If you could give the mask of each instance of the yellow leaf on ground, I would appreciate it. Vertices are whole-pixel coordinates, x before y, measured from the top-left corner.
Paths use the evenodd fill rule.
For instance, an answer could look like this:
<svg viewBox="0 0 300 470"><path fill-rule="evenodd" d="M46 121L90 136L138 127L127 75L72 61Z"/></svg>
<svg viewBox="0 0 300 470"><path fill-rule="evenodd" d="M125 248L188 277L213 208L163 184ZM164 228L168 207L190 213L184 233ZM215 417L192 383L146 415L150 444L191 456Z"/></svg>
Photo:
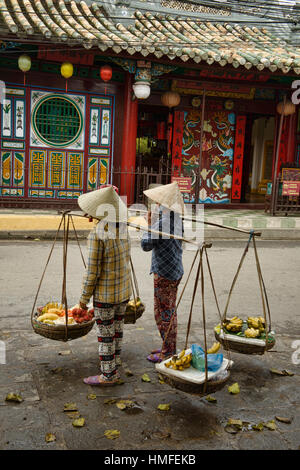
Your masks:
<svg viewBox="0 0 300 470"><path fill-rule="evenodd" d="M83 427L85 424L85 419L82 417L75 419L72 423L73 426L76 427Z"/></svg>
<svg viewBox="0 0 300 470"><path fill-rule="evenodd" d="M141 379L143 382L151 382L151 380L148 374L145 373L145 375L144 373Z"/></svg>
<svg viewBox="0 0 300 470"><path fill-rule="evenodd" d="M45 440L47 443L52 442L56 440L56 436L55 435L51 433L47 433L45 437Z"/></svg>
<svg viewBox="0 0 300 470"><path fill-rule="evenodd" d="M20 394L14 393L10 393L6 395L5 401L6 401L18 403L20 403L24 400L23 399Z"/></svg>
<svg viewBox="0 0 300 470"><path fill-rule="evenodd" d="M241 392L240 391L239 385L237 382L235 383L230 386L228 386L228 389L229 393L233 394L237 394Z"/></svg>
<svg viewBox="0 0 300 470"><path fill-rule="evenodd" d="M104 432L105 437L109 439L114 439L119 438L120 435L120 431L118 430L108 430Z"/></svg>
<svg viewBox="0 0 300 470"><path fill-rule="evenodd" d="M78 407L77 407L76 403L65 403L64 406L64 410L65 412L69 412L78 411Z"/></svg>
<svg viewBox="0 0 300 470"><path fill-rule="evenodd" d="M87 395L87 398L90 400L94 400L98 397L97 396L96 394L91 394Z"/></svg>
<svg viewBox="0 0 300 470"><path fill-rule="evenodd" d="M129 408L133 406L133 401L129 400L119 400L116 404L116 406L121 410L125 410L123 409Z"/></svg>
<svg viewBox="0 0 300 470"><path fill-rule="evenodd" d="M157 408L162 411L169 411L170 409L170 404L159 404Z"/></svg>

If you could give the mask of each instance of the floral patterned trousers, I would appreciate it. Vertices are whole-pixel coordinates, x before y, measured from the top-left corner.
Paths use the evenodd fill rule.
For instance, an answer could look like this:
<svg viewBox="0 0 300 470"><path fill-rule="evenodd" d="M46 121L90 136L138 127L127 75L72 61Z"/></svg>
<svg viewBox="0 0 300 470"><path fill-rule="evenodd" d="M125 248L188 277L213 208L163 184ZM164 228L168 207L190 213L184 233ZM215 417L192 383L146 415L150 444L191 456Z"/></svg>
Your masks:
<svg viewBox="0 0 300 470"><path fill-rule="evenodd" d="M175 281L164 278L154 274L154 314L156 323L163 342L162 355L166 357L176 353L177 325L176 300L178 287L181 279ZM170 321L173 316L172 322L170 327Z"/></svg>
<svg viewBox="0 0 300 470"><path fill-rule="evenodd" d="M122 364L120 356L121 352L121 347L123 335L124 316L126 308L127 301L120 304L107 304L98 302L94 302L94 312L97 328L97 332L99 348L99 352L100 368L103 376L109 379L113 377L117 374L117 367Z"/></svg>

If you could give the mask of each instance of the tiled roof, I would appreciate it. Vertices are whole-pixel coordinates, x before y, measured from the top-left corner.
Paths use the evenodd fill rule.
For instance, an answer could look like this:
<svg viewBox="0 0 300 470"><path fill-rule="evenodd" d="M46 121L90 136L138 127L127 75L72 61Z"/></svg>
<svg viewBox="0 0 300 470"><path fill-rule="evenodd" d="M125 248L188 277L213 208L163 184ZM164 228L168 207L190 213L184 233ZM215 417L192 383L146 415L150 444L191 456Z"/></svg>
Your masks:
<svg viewBox="0 0 300 470"><path fill-rule="evenodd" d="M209 22L199 19L196 15L193 19L176 16L164 15L160 13L154 14L149 12L133 11L130 20L126 22L109 18L101 8L101 3L93 2L61 0L0 0L0 35L3 39L10 33L20 41L24 38L43 42L66 43L70 45L82 44L85 48L98 47L101 51L112 50L119 55L122 51L132 55L138 52L145 57L151 54L158 58L167 57L171 60L179 58L184 62L190 59L197 63L204 62L210 64L217 63L221 65L231 64L236 68L241 66L247 69L254 67L259 70L268 69L273 72L280 70L287 74L290 70L300 75L300 48L288 45L265 28L241 25L228 22Z"/></svg>

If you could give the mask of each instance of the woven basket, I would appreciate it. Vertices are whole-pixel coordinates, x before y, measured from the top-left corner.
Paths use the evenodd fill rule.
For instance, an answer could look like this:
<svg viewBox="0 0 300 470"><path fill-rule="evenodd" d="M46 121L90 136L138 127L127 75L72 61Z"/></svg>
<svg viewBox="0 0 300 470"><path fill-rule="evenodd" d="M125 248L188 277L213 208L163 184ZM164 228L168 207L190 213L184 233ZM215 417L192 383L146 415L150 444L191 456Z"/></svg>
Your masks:
<svg viewBox="0 0 300 470"><path fill-rule="evenodd" d="M176 377L171 377L162 373L160 370L159 374L163 376L163 381L172 387L184 392L195 395L200 396L205 396L212 393L216 392L220 390L224 387L228 380L230 376L230 370L225 370L226 374L223 374L221 379L218 379L218 376L216 376L206 382L199 384L194 383L186 381Z"/></svg>
<svg viewBox="0 0 300 470"><path fill-rule="evenodd" d="M215 337L217 341L221 343L224 349L243 354L263 355L267 351L273 348L275 344L275 340L264 345L251 344L247 342L236 341L234 336L232 334L232 339L227 337L226 339L220 337L220 336L215 330Z"/></svg>
<svg viewBox="0 0 300 470"><path fill-rule="evenodd" d="M125 312L124 323L127 324L135 324L137 319L140 318L145 310L145 306L142 302L139 307L138 307L135 312L132 308L133 307L127 307L127 308Z"/></svg>
<svg viewBox="0 0 300 470"><path fill-rule="evenodd" d="M40 335L47 338L54 340L61 341L67 341L79 338L86 335L90 332L94 325L95 319L90 321L79 324L68 325L67 330L67 338L66 335L66 325L51 325L45 324L36 320L38 315L37 313L33 319L32 317L32 326L35 332Z"/></svg>

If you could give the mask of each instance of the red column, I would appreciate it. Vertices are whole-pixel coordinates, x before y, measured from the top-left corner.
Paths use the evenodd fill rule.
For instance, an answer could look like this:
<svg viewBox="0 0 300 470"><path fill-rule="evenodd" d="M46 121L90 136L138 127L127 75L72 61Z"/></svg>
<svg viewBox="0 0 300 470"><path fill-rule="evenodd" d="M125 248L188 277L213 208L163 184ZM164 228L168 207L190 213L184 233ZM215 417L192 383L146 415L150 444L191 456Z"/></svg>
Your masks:
<svg viewBox="0 0 300 470"><path fill-rule="evenodd" d="M137 134L138 112L138 99L132 100L133 93L132 86L132 82L133 78L132 74L128 73L126 75L124 95L124 112L123 135L122 146L121 165L120 196L127 196L127 205L131 205L134 201L135 175L134 176L136 161L136 142Z"/></svg>

